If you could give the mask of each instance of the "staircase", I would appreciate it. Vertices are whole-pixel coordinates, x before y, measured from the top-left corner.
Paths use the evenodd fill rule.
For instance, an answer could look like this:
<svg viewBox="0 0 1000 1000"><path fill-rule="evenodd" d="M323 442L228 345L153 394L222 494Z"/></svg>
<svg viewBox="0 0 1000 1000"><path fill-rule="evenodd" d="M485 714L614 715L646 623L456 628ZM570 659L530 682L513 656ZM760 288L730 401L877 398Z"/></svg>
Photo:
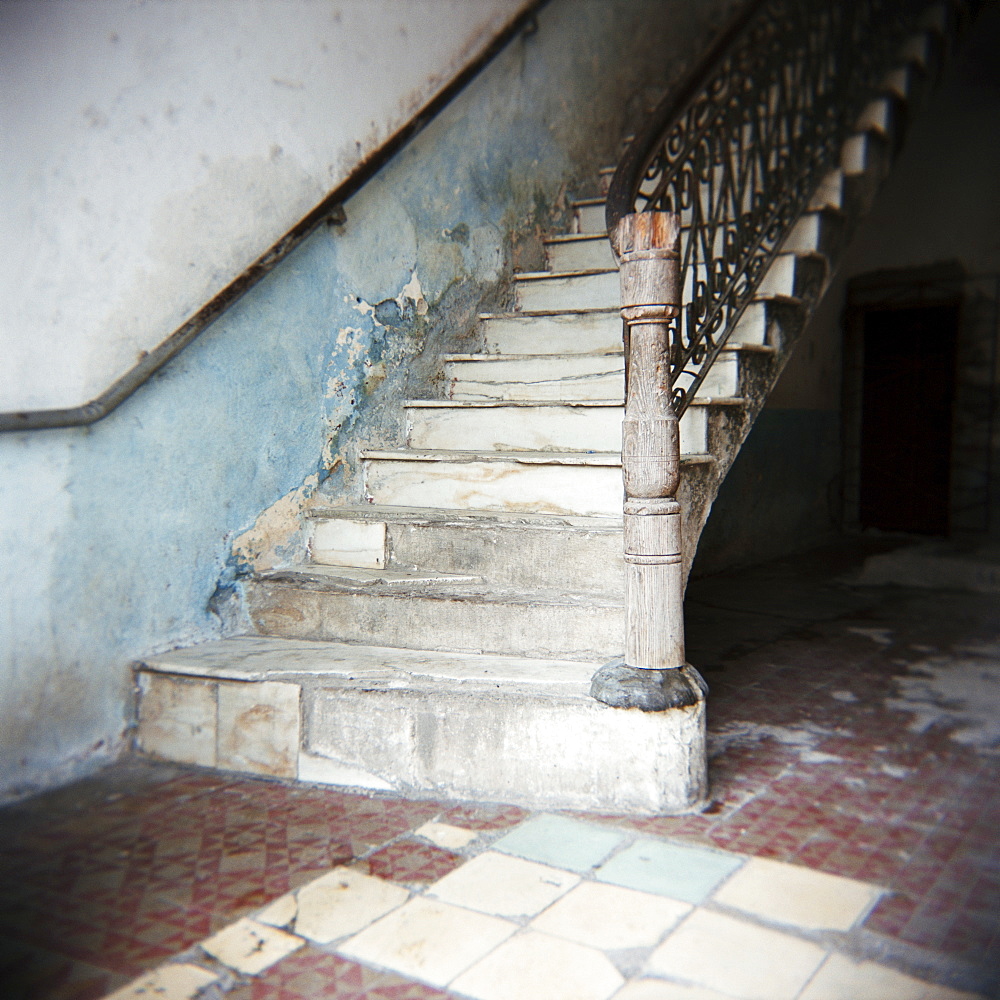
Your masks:
<svg viewBox="0 0 1000 1000"><path fill-rule="evenodd" d="M404 400L406 436L396 449L362 451L365 505L310 507L310 562L247 581L247 607L257 633L147 658L136 666L140 694L137 743L147 753L195 764L368 789L522 802L538 807L661 813L696 808L705 799L703 704L662 713L610 708L588 696L593 671L624 649L621 432L624 384L619 278L607 236L603 197L576 202L573 231L545 241L548 271L514 276L514 311L479 316L477 352L443 357L442 398ZM948 22L946 16L935 29L914 34L840 151L840 165L826 175L786 237L711 368L704 375L680 422L685 574L716 492L828 282L853 226L868 208L901 140L904 123L934 73ZM700 276L692 267L685 302Z"/></svg>

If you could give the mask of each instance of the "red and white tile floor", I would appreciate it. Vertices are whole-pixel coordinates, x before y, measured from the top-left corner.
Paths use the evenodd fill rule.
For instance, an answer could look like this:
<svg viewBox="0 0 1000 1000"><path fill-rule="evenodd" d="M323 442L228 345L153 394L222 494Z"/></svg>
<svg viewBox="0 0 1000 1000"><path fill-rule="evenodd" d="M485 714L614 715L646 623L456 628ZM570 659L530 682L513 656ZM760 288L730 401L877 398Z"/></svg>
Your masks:
<svg viewBox="0 0 1000 1000"><path fill-rule="evenodd" d="M106 996L248 1000L469 997L479 1000L725 1000L906 1000L1000 995L1000 882L997 691L1000 687L1000 603L992 596L846 585L851 553L815 555L692 584L688 600L690 655L709 679L713 803L699 816L646 818L529 813L513 806L391 799L128 760L87 781L0 811L0 997L98 1000Z"/></svg>

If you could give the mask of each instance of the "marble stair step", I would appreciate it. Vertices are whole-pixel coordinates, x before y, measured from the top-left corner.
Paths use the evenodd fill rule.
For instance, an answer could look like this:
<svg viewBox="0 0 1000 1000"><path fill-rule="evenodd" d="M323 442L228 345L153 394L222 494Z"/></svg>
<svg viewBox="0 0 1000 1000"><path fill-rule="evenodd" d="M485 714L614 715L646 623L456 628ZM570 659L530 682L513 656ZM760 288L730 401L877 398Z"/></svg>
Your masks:
<svg viewBox="0 0 1000 1000"><path fill-rule="evenodd" d="M620 284L617 268L598 270L576 271L562 273L548 272L521 273L514 276L515 309L519 311L550 311L620 308Z"/></svg>
<svg viewBox="0 0 1000 1000"><path fill-rule="evenodd" d="M624 643L624 610L620 599L594 594L577 594L564 590L500 590L480 584L415 583L409 586L351 587L332 582L306 568L272 572L246 585L249 616L258 632L283 638L378 644L393 647L509 655L588 659L599 663L614 656Z"/></svg>
<svg viewBox="0 0 1000 1000"><path fill-rule="evenodd" d="M431 401L411 401L406 404L407 428L407 445L412 448L476 450L581 451L618 451L621 446L623 405L606 401L579 403L556 402L550 403L498 401ZM707 405L693 405L685 412L680 424L682 453L701 454L707 451Z"/></svg>
<svg viewBox="0 0 1000 1000"><path fill-rule="evenodd" d="M457 511L443 509L366 505L334 508L317 508L309 512L310 558L314 564L410 570L414 567L442 574L473 574L490 585L505 589L563 589L621 597L625 583L621 518L529 516L486 511Z"/></svg>
<svg viewBox="0 0 1000 1000"><path fill-rule="evenodd" d="M693 733L704 724L702 713L633 713L611 708L588 697L594 662L550 657L514 657L244 635L145 658L134 665L140 696L137 744L143 752L166 760L362 790L518 803L534 808L661 814L691 807L685 778L700 763L689 759Z"/></svg>
<svg viewBox="0 0 1000 1000"><path fill-rule="evenodd" d="M479 509L573 515L620 516L622 499L621 459L618 453L476 452L399 450L362 452L366 497L375 504L462 509ZM682 468L715 461L708 455L682 457Z"/></svg>
<svg viewBox="0 0 1000 1000"><path fill-rule="evenodd" d="M527 356L450 355L445 358L445 395L450 400L588 401L610 400L618 403L624 399L624 359L621 353L604 355ZM740 395L740 354L756 350L749 345L735 344L725 348L709 371L700 395L704 397L732 397Z"/></svg>
<svg viewBox="0 0 1000 1000"><path fill-rule="evenodd" d="M576 354L600 354L620 352L623 344L622 323L619 306L602 310L517 312L505 313L484 313L478 318L484 353L505 355Z"/></svg>
<svg viewBox="0 0 1000 1000"><path fill-rule="evenodd" d="M544 243L547 259L552 272L571 272L617 267L606 235L570 234L551 238ZM830 258L839 247L839 240L844 228L843 221L837 210L841 205L823 204L801 216L783 246L786 251L806 253L817 252ZM840 200L836 180L830 178L825 181L825 201ZM721 241L723 234L720 229L718 252L722 253ZM682 246L689 230L682 229ZM839 171L836 176L843 178Z"/></svg>

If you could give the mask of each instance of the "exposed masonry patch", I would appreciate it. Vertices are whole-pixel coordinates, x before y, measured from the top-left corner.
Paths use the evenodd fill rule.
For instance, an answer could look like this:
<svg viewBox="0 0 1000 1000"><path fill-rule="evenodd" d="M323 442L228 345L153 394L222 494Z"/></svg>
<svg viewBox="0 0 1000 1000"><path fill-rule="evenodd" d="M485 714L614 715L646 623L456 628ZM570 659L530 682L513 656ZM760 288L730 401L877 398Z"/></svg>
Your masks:
<svg viewBox="0 0 1000 1000"><path fill-rule="evenodd" d="M895 678L901 697L886 699L886 706L896 710L913 713L913 718L908 727L911 732L921 733L936 725L955 727L950 735L956 742L994 753L1000 751L1000 645L985 645L980 647L965 647L960 651L970 655L963 657L937 656L909 665L909 674Z"/></svg>

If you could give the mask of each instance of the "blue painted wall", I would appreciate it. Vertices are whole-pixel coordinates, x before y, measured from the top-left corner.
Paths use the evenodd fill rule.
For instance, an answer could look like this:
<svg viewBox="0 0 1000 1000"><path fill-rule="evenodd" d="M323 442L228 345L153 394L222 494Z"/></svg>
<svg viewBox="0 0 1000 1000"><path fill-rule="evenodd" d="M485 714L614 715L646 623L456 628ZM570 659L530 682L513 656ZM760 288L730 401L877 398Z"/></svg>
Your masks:
<svg viewBox="0 0 1000 1000"><path fill-rule="evenodd" d="M71 777L107 758L124 744L132 711L130 661L150 651L213 638L233 625L234 539L253 525L260 513L310 483L333 493L354 489L352 456L358 440L393 436L390 402L433 375L437 350L463 343L481 306L502 302L513 266L538 267L540 232L563 221L567 195L592 193L596 166L611 160L644 92L674 77L720 22L723 0L556 0L541 12L537 33L513 43L456 101L347 206L347 226L320 229L153 380L105 420L90 428L0 435L0 797L21 794Z"/></svg>

